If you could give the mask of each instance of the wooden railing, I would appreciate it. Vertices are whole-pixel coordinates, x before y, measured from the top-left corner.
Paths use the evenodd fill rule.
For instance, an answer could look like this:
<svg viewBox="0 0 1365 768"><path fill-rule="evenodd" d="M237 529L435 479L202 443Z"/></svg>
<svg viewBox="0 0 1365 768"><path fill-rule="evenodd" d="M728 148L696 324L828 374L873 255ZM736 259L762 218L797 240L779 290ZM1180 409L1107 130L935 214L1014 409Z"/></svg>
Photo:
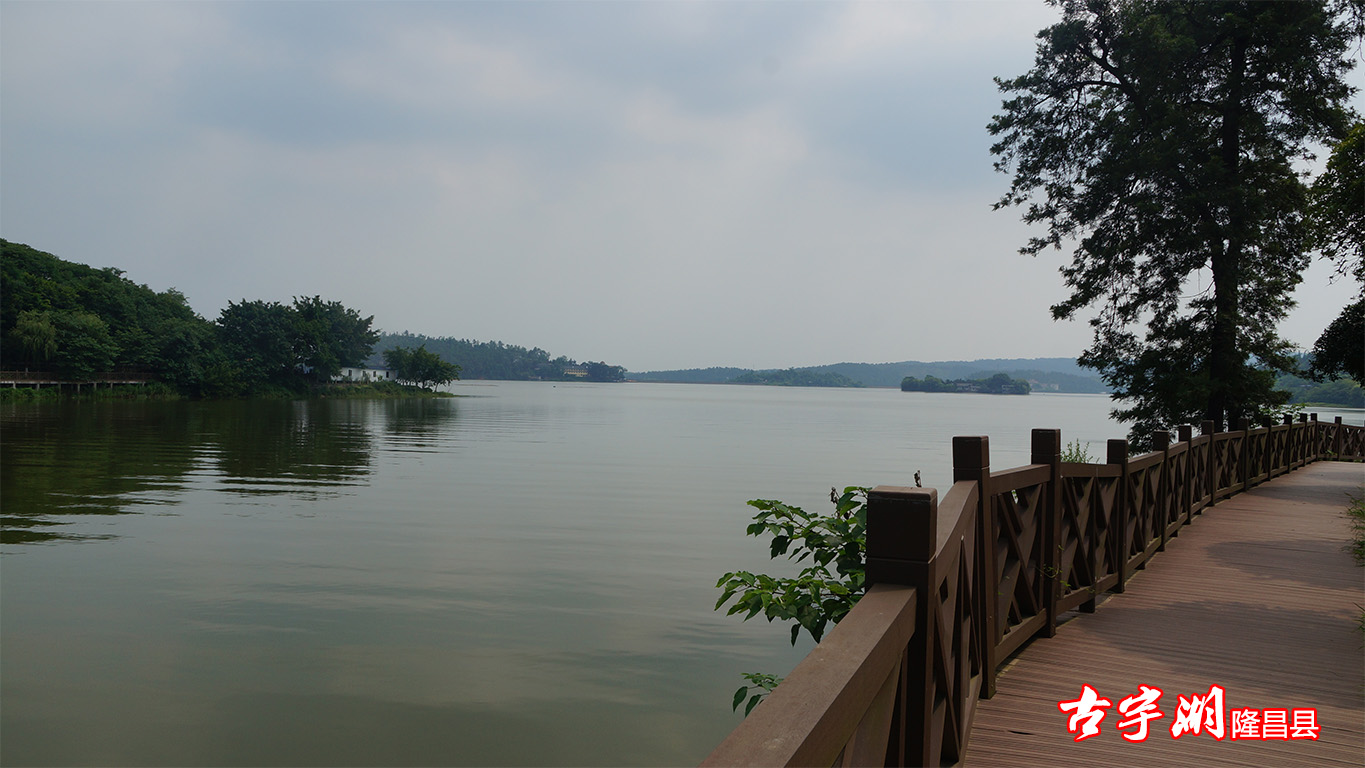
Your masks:
<svg viewBox="0 0 1365 768"><path fill-rule="evenodd" d="M957 437L953 439L954 484L940 503L936 489L880 486L869 493L867 508L867 593L832 631L706 760L702 765L869 765L952 766L964 759L978 698L994 696L998 669L1031 638L1054 636L1061 614L1074 610L1094 612L1100 594L1124 591L1126 582L1211 504L1318 459L1365 460L1365 427L1318 422L1315 417L1254 428L1243 422L1237 431L1214 433L1208 421L1197 438L1190 426L1154 435L1152 452L1130 457L1127 440L1109 440L1105 464L1062 463L1060 430L1033 430L1030 465L991 472L988 437Z"/></svg>

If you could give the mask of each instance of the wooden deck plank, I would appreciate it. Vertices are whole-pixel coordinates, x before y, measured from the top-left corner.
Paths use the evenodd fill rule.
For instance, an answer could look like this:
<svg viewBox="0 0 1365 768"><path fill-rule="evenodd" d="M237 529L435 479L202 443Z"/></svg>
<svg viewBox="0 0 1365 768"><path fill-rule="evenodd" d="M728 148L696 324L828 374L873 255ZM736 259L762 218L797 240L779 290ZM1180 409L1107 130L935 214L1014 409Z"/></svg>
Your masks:
<svg viewBox="0 0 1365 768"><path fill-rule="evenodd" d="M1221 502L1205 511L1130 581L1126 592L1106 600L1093 615L1083 615L1062 625L1053 639L1037 639L1000 675L997 696L978 705L965 766L1218 766L1365 766L1365 637L1356 625L1365 601L1365 574L1344 548L1351 534L1344 513L1347 492L1358 494L1365 479L1365 465L1321 461ZM1226 708L1317 708L1320 739L1283 741L1216 740L1207 735L1169 736L1179 695L1204 694L1213 683L1226 689ZM1161 688L1160 711L1147 742L1128 743L1116 728L1118 700L1137 693L1139 684ZM1113 702L1097 736L1075 743L1057 701L1076 699L1085 683Z"/></svg>

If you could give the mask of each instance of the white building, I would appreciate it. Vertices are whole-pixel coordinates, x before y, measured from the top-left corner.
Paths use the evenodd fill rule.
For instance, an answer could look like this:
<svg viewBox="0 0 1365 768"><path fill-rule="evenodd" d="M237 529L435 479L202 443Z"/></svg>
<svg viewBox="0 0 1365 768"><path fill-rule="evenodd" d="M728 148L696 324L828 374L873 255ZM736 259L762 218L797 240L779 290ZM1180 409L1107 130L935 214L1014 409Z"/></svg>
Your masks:
<svg viewBox="0 0 1365 768"><path fill-rule="evenodd" d="M386 369L374 369L354 367L342 367L337 375L332 378L334 382L361 382L394 381L394 371Z"/></svg>

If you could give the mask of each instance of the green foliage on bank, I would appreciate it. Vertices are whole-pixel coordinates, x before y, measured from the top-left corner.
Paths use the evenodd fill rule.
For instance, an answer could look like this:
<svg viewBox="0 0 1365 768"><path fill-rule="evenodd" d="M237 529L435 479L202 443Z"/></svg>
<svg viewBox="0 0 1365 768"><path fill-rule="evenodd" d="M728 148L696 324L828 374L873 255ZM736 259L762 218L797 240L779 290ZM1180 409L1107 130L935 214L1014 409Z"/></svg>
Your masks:
<svg viewBox="0 0 1365 768"><path fill-rule="evenodd" d="M184 392L198 395L208 379L208 369L225 361L217 350L214 327L191 310L183 294L171 289L160 293L123 277L122 271L113 268L99 269L69 262L27 246L0 240L0 355L5 368L49 371L73 380L112 370L155 372L159 379Z"/></svg>
<svg viewBox="0 0 1365 768"><path fill-rule="evenodd" d="M312 394L328 384L342 366L358 365L368 357L377 334L369 328L373 318L318 296L295 298L291 305L255 300L229 304L215 323L198 316L190 307L184 295L174 289L159 292L125 278L121 270L76 264L21 244L0 240L0 356L6 369L41 372L66 381L88 381L108 373L121 373L131 379L150 379L148 386L79 390L82 398L165 396L166 392L192 397L289 396ZM31 397L42 398L77 392L70 386L49 394L40 390ZM9 399L29 396L10 394Z"/></svg>
<svg viewBox="0 0 1365 768"><path fill-rule="evenodd" d="M457 380L460 372L460 366L443 361L440 357L426 350L423 345L415 349L400 347L384 351L383 356L385 366L393 371L397 380L421 387L433 388Z"/></svg>
<svg viewBox="0 0 1365 768"><path fill-rule="evenodd" d="M39 387L24 386L14 387L0 387L0 403L34 403L53 402L74 397L86 401L145 400L183 400L183 395L173 387L163 382L149 382L145 384L117 384L110 386L83 386L78 389L72 384L59 386L50 385Z"/></svg>
<svg viewBox="0 0 1365 768"><path fill-rule="evenodd" d="M1277 388L1290 392L1291 396L1290 405L1327 405L1357 408L1365 408L1365 391L1355 382L1345 378L1324 382L1316 382L1295 376L1283 376L1277 382Z"/></svg>
<svg viewBox="0 0 1365 768"><path fill-rule="evenodd" d="M1291 406L1324 405L1359 408L1365 408L1365 392L1357 381L1344 376L1328 379L1315 379L1315 357L1311 354L1300 354L1295 359L1298 373L1281 375L1276 379L1275 388L1289 393Z"/></svg>
<svg viewBox="0 0 1365 768"><path fill-rule="evenodd" d="M901 381L901 391L942 393L974 393L1004 395L1028 395L1031 390L1029 383L1021 379L1013 379L1003 373L998 373L987 378L970 380L966 379L942 380L930 375L923 380L912 377L907 377Z"/></svg>
<svg viewBox="0 0 1365 768"><path fill-rule="evenodd" d="M379 332L372 328L373 317L320 296L295 297L291 303L244 299L229 304L212 323L193 312L184 295L174 289L158 292L125 278L121 270L76 264L22 244L0 240L0 357L6 370L43 372L63 381L88 381L110 372L165 383L173 393L196 398L294 398L304 396L395 396L396 389L361 389L357 383L334 387L333 380L343 367L380 367L385 353L407 347L394 362L402 364L401 381L430 388L460 377L490 379L623 381L625 368L601 362L580 363L563 356L553 359L543 350L502 344Z"/></svg>
<svg viewBox="0 0 1365 768"><path fill-rule="evenodd" d="M732 378L729 383L740 384L754 384L774 386L846 388L856 388L864 385L841 374L830 372L819 372L806 369L792 369L783 370L755 371Z"/></svg>
<svg viewBox="0 0 1365 768"><path fill-rule="evenodd" d="M439 391L420 385L399 383L394 381L375 381L360 383L335 383L318 390L318 396L324 399L334 398L355 399L374 399L378 400L400 398L438 398L455 397L453 393Z"/></svg>
<svg viewBox="0 0 1365 768"><path fill-rule="evenodd" d="M1083 370L1071 358L1029 358L1025 359L992 359L969 361L943 361L937 362L905 361L889 363L843 363L797 368L815 373L838 373L865 387L898 387L905 377L937 377L941 379L976 379L999 371L1028 382L1034 392L1104 394L1110 391L1098 377ZM713 367L702 369L682 369L626 373L627 377L636 381L691 383L729 383L742 376L755 372L750 368Z"/></svg>
<svg viewBox="0 0 1365 768"><path fill-rule="evenodd" d="M579 380L603 382L622 381L625 377L625 368L601 362L579 362L562 355L551 359L549 352L539 348L527 348L495 341L484 342L448 337L432 337L406 332L396 334L380 334L370 359L372 365L381 365L387 351L399 348L422 348L446 362L459 367L461 379L570 381Z"/></svg>

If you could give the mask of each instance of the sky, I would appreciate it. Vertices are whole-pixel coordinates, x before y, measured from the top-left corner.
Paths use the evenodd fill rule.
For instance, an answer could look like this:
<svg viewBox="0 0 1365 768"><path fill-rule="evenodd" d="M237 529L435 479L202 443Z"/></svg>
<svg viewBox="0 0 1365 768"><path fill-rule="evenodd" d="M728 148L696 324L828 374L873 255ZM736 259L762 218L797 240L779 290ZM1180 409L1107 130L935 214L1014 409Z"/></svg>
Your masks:
<svg viewBox="0 0 1365 768"><path fill-rule="evenodd" d="M1077 356L1091 339L1085 321L1053 322L1048 308L1065 297L1062 251L1029 258L1016 252L1030 234L1017 209L991 210L1010 178L993 170L986 125L1002 101L991 77L1020 75L1032 65L1035 33L1058 17L1043 1L905 2L20 2L0 2L0 236L79 263L116 268L156 290L177 289L210 321L230 302L318 295L358 310L384 331L501 341L638 371L713 366L772 368L851 362ZM1317 264L1297 292L1301 304L1281 330L1291 341L1308 348L1354 293Z"/></svg>

